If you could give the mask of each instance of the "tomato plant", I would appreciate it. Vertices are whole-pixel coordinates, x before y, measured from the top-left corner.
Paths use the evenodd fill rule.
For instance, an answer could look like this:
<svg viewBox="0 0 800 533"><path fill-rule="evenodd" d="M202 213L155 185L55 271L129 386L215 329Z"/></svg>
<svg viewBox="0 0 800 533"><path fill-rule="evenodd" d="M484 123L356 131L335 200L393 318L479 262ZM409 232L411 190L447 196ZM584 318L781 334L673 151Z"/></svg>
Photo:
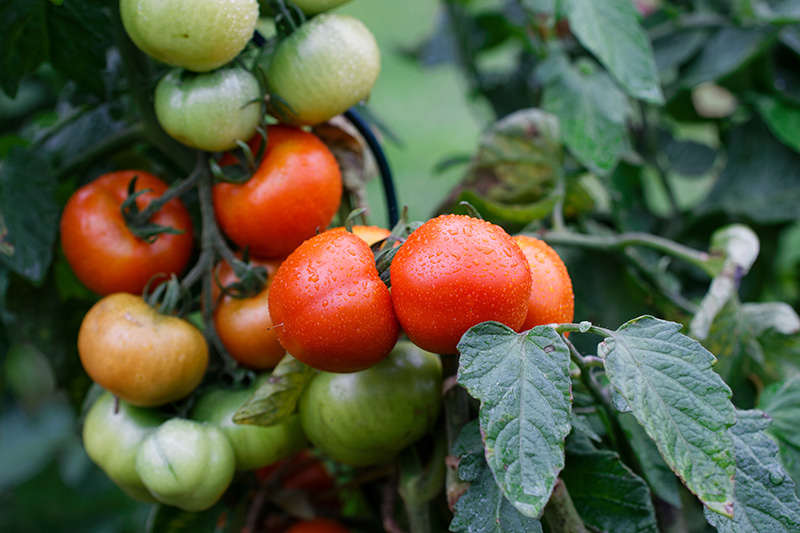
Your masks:
<svg viewBox="0 0 800 533"><path fill-rule="evenodd" d="M532 290L529 299L527 314L521 329L526 330L538 325L572 322L574 315L574 298L571 279L564 263L556 251L544 241L526 235L514 235L514 239L520 247L529 263L532 277Z"/></svg>
<svg viewBox="0 0 800 533"><path fill-rule="evenodd" d="M460 215L446 215L430 220L414 231L398 250L391 267L392 301L402 328L412 341L424 349L440 353L455 353L458 341L469 328L484 321L498 321L518 331L524 322L531 285L530 267L520 249L502 228L482 220Z"/></svg>
<svg viewBox="0 0 800 533"><path fill-rule="evenodd" d="M193 391L203 378L208 364L208 349L205 338L197 328L186 320L177 317L161 315L140 297L126 293L114 293L98 301L83 318L78 335L78 350L83 367L92 379L102 387L132 405L148 407L161 405L181 399Z"/></svg>
<svg viewBox="0 0 800 533"><path fill-rule="evenodd" d="M389 291L379 277L371 250L363 239L347 231L329 230L313 237L302 244L282 263L273 280L268 300L271 317L276 324L280 342L292 356L314 368L330 372L354 372L365 369L381 360L391 351L398 337L399 330Z"/></svg>
<svg viewBox="0 0 800 533"><path fill-rule="evenodd" d="M168 185L156 176L140 170L123 170L104 174L73 192L64 208L60 221L61 244L70 267L81 282L97 294L105 295L117 292L140 293L151 279L158 274L169 275L182 273L189 261L193 247L193 227L189 213L178 198L171 199L156 212L150 220L153 224L173 228L180 233L161 233L151 242L138 236L127 226L121 208L128 195L129 184L135 176L136 182L135 192L142 193L134 200L138 209L143 210L155 199L167 190Z"/></svg>
<svg viewBox="0 0 800 533"><path fill-rule="evenodd" d="M214 210L221 230L240 247L248 247L253 256L280 258L285 257L304 241L328 227L339 206L342 193L341 173L337 161L327 147L313 134L297 128L282 126L270 126L267 130L267 145L261 162L251 178L242 184L218 183L213 188Z"/></svg>

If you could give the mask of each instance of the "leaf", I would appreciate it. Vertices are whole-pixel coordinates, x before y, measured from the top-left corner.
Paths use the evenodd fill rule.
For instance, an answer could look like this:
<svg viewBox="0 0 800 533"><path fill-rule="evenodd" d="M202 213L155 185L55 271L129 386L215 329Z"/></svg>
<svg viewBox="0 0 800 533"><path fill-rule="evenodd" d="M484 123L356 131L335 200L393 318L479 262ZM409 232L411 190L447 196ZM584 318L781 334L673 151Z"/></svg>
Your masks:
<svg viewBox="0 0 800 533"><path fill-rule="evenodd" d="M784 442L796 448L800 448L800 378L794 378L773 384L764 389L760 396L757 407L771 417L773 422L767 431L776 437L779 441Z"/></svg>
<svg viewBox="0 0 800 533"><path fill-rule="evenodd" d="M157 504L152 506L147 520L146 533L212 533L219 531L217 527L220 519L226 515L227 509L224 505L218 504L204 511L198 512L189 512L172 506Z"/></svg>
<svg viewBox="0 0 800 533"><path fill-rule="evenodd" d="M710 32L708 30L691 28L670 32L661 38L653 40L654 55L657 67L660 72L664 72L674 68L680 67L694 56L705 46Z"/></svg>
<svg viewBox="0 0 800 533"><path fill-rule="evenodd" d="M0 210L8 232L0 249L0 261L11 269L34 283L42 282L52 260L53 248L58 229L59 209L55 199L55 182L47 160L39 154L19 147L13 147L10 151L8 158L0 162Z"/></svg>
<svg viewBox="0 0 800 533"><path fill-rule="evenodd" d="M598 354L605 359L606 374L610 382L628 402L633 414L659 449L665 461L691 491L711 510L729 516L733 515L733 480L735 461L733 442L726 430L735 422L734 408L730 401L731 391L713 370L714 356L695 340L679 333L681 325L646 316L627 322L598 346Z"/></svg>
<svg viewBox="0 0 800 533"><path fill-rule="evenodd" d="M536 202L522 205L518 204L505 204L490 200L470 189L466 189L459 195L459 203L463 201L470 204L487 220L497 223L528 224L533 221L542 219L551 213L561 198L560 194L551 194Z"/></svg>
<svg viewBox="0 0 800 533"><path fill-rule="evenodd" d="M569 370L569 351L555 330L546 326L538 326L524 334L518 334L504 325L494 322L486 322L467 330L458 346L460 357L457 381L474 397L481 401L479 419L486 449L486 459L501 491L520 512L538 518L546 505L564 462L564 440L571 429L571 400Z"/></svg>
<svg viewBox="0 0 800 533"><path fill-rule="evenodd" d="M639 23L639 17L631 0L607 0L600 2L593 0L562 0L562 9L569 21L571 30L579 42L596 56L625 91L632 97L660 105L664 101L659 82L653 51L648 36Z"/></svg>
<svg viewBox="0 0 800 533"><path fill-rule="evenodd" d="M742 305L742 311L746 318L755 335L760 335L767 331L772 330L785 335L792 335L800 332L800 318L795 310L788 304L784 302L765 302L761 303L747 303Z"/></svg>
<svg viewBox="0 0 800 533"><path fill-rule="evenodd" d="M566 485L572 500L581 517L587 525L601 531L612 531L619 533L659 532L654 509L647 484L622 463L618 454L611 451L597 449L587 437L574 433L566 440L566 466L561 476Z"/></svg>
<svg viewBox="0 0 800 533"><path fill-rule="evenodd" d="M463 426L453 445L451 452L453 456L459 457L458 470L458 474L459 478L465 481L475 481L479 475L481 470L486 466L485 451L480 431L479 421L475 418Z"/></svg>
<svg viewBox="0 0 800 533"><path fill-rule="evenodd" d="M304 389L314 374L314 370L287 354L274 369L267 381L258 387L253 394L237 411L233 417L234 423L264 426L279 424L294 412L298 401Z"/></svg>
<svg viewBox="0 0 800 533"><path fill-rule="evenodd" d="M627 97L615 86L608 74L593 69L585 72L570 65L564 57L556 57L543 62L537 71L544 84L543 108L558 117L563 141L580 163L596 174L606 176L616 165L618 160L629 149L628 134L626 121L632 112Z"/></svg>
<svg viewBox="0 0 800 533"><path fill-rule="evenodd" d="M661 131L659 137L659 145L663 151L667 158L670 168L679 173L686 176L699 176L709 171L712 167L717 157L717 152L708 145L692 141L681 141L674 138L666 131Z"/></svg>
<svg viewBox="0 0 800 533"><path fill-rule="evenodd" d="M49 63L69 78L98 94L103 92L102 74L106 63L106 51L113 42L112 25L106 1L98 0L71 0L57 5L49 0L1 0L0 5L0 33L6 40L0 50L0 88L11 97L15 96L19 82L23 76L34 71L43 63Z"/></svg>
<svg viewBox="0 0 800 533"><path fill-rule="evenodd" d="M736 474L734 515L732 519L706 511L706 519L722 533L736 533L744 531L794 532L800 531L800 501L795 493L795 484L787 474L777 459L778 447L763 431L769 426L769 418L759 410L739 411L737 413L737 423L728 431L732 434L736 449Z"/></svg>
<svg viewBox="0 0 800 533"><path fill-rule="evenodd" d="M761 97L756 102L756 107L761 117L774 135L787 146L796 152L800 152L800 135L797 134L800 129L800 107L795 106L791 106L775 98L767 97Z"/></svg>

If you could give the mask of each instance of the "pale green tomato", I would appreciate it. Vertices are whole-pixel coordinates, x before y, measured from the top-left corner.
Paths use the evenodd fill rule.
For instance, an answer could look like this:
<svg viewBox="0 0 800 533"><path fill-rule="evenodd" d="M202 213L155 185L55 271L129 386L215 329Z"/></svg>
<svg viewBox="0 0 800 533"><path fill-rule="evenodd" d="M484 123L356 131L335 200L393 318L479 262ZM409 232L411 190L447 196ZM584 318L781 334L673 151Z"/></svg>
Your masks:
<svg viewBox="0 0 800 533"><path fill-rule="evenodd" d="M363 23L353 17L341 14L324 13L311 19L280 43L267 65L267 79L272 96L271 103L273 114L281 121L298 125L314 125L325 121L343 112L369 95L377 79L380 69L380 51L373 35Z"/></svg>
<svg viewBox="0 0 800 533"><path fill-rule="evenodd" d="M108 392L103 392L92 405L85 418L82 431L84 448L90 459L102 469L114 483L135 499L144 502L152 503L156 501L146 488L135 468L136 454L143 439L167 419L157 410L132 406L120 400L118 406L113 395Z"/></svg>
<svg viewBox="0 0 800 533"><path fill-rule="evenodd" d="M221 389L216 389L205 393L198 399L191 413L191 419L209 422L219 427L225 433L233 447L236 458L236 469L241 470L251 470L269 465L279 460L293 455L306 447L307 441L300 425L298 415L292 415L284 422L271 426L260 426L235 424L232 417L251 395L253 390L230 391Z"/></svg>
<svg viewBox="0 0 800 533"><path fill-rule="evenodd" d="M158 121L169 135L188 146L211 152L228 150L237 147L237 139L245 142L253 136L262 116L261 100L262 94L257 79L247 70L236 68L227 68L208 73L196 74L178 69L171 70L158 84L155 93L155 110Z"/></svg>
<svg viewBox="0 0 800 533"><path fill-rule="evenodd" d="M324 12L349 2L350 0L293 0L293 3L301 9L306 15L312 15ZM269 4L266 0L260 0L261 15L272 14Z"/></svg>
<svg viewBox="0 0 800 533"><path fill-rule="evenodd" d="M228 487L235 472L235 456L232 446L223 432L214 425L178 418L173 418L165 422L143 440L136 455L136 470L148 490L159 502L192 512L208 509L216 503Z"/></svg>
<svg viewBox="0 0 800 533"><path fill-rule="evenodd" d="M125 30L133 42L144 52L152 57L169 65L200 72L213 70L233 60L244 48L252 36L259 16L258 0L120 0L120 13Z"/></svg>

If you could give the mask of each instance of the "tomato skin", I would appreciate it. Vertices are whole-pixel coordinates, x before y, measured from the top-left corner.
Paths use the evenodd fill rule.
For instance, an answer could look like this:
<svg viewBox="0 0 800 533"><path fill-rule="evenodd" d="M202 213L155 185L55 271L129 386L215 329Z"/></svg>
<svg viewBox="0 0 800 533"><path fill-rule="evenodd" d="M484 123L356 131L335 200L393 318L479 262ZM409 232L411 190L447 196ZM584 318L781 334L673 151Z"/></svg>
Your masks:
<svg viewBox="0 0 800 533"><path fill-rule="evenodd" d="M233 60L246 45L252 36L260 13L257 0L228 0L224 2L213 0L120 0L120 13L124 28L131 39L143 52L164 63L198 72L213 70Z"/></svg>
<svg viewBox="0 0 800 533"><path fill-rule="evenodd" d="M89 458L105 472L112 481L134 499L147 503L157 502L148 491L135 469L135 459L140 444L146 436L166 420L166 416L155 410L135 407L120 400L118 406L113 395L106 391L97 398L88 411L83 424L82 434L84 447Z"/></svg>
<svg viewBox="0 0 800 533"><path fill-rule="evenodd" d="M218 223L223 232L241 248L248 246L253 256L265 258L284 258L305 240L326 229L339 207L342 193L341 171L334 156L321 140L313 134L297 128L282 126L270 126L267 130L267 146L259 167L251 178L243 184L220 183L213 186L213 204Z"/></svg>
<svg viewBox="0 0 800 533"><path fill-rule="evenodd" d="M260 102L262 95L258 80L249 71L239 68L224 68L209 73L191 74L176 68L171 71L159 81L155 91L154 104L157 120L168 134L183 144L210 152L229 150L237 146L237 140L245 141L253 137L262 115Z"/></svg>
<svg viewBox="0 0 800 533"><path fill-rule="evenodd" d="M69 199L63 211L60 222L61 245L68 262L79 280L92 291L102 296L117 292L141 293L150 278L156 274L180 274L185 268L191 256L193 245L192 223L190 215L179 199L170 200L150 219L155 224L173 227L184 232L180 234L160 234L152 244L138 238L126 226L120 208L126 198L130 180L136 175L136 191L151 190L137 197L136 203L141 211L155 198L164 193L168 187L166 183L152 174L138 170L123 170L105 174L76 190Z"/></svg>
<svg viewBox="0 0 800 533"><path fill-rule="evenodd" d="M520 248L502 228L483 220L461 215L442 215L427 222L413 232L397 251L390 268L393 304L402 328L414 343L426 350L438 353L456 353L456 347L461 337L470 327L485 321L498 321L518 331L524 322L531 288L530 268Z"/></svg>
<svg viewBox="0 0 800 533"><path fill-rule="evenodd" d="M400 330L393 311L390 293L379 277L371 250L363 239L346 231L330 230L313 237L302 244L282 263L273 280L269 297L270 314L277 325L279 340L290 354L311 367L329 372L355 372L370 367L385 357L395 345Z"/></svg>
<svg viewBox="0 0 800 533"><path fill-rule="evenodd" d="M142 441L136 456L135 468L148 490L159 502L193 512L207 509L217 502L229 485L235 473L235 455L232 447L222 430L213 425L180 418L172 418L162 424Z"/></svg>
<svg viewBox="0 0 800 533"><path fill-rule="evenodd" d="M297 522L284 533L349 533L348 529L336 521L322 517L318 517L308 521Z"/></svg>
<svg viewBox="0 0 800 533"><path fill-rule="evenodd" d="M361 238L370 246L389 237L391 234L390 230L376 226L359 225L352 226L352 233L353 233ZM346 231L346 227L342 226L331 229L335 230Z"/></svg>
<svg viewBox="0 0 800 533"><path fill-rule="evenodd" d="M286 353L278 338L278 334L270 315L268 305L269 291L272 279L280 264L280 260L262 260L251 258L251 263L256 266L263 266L267 271L267 281L262 291L252 297L242 298L226 295L218 300L220 292L219 286L215 283L212 292L212 299L216 304L212 316L216 331L231 356L240 364L258 370L274 368ZM227 262L221 262L215 270L216 276L223 287L239 280Z"/></svg>
<svg viewBox="0 0 800 533"><path fill-rule="evenodd" d="M101 298L85 315L78 334L78 349L81 362L89 377L105 389L132 405L146 407L159 406L185 397L201 382L207 368L209 356L205 338L200 331L184 319L159 314L140 297L126 293L117 293Z"/></svg>
<svg viewBox="0 0 800 533"><path fill-rule="evenodd" d="M521 330L527 330L539 325L545 325L553 323L568 323L574 320L574 297L571 279L564 263L556 251L545 242L530 236L520 235L514 235L514 239L520 247L529 263L533 282L525 321L522 326Z"/></svg>
<svg viewBox="0 0 800 533"><path fill-rule="evenodd" d="M302 426L307 436L316 449L333 460L353 466L366 466L389 461L399 452L423 436L436 420L441 402L442 367L440 358L436 355L422 350L406 341L401 341L388 357L364 371L348 374L319 373L313 377L301 396L298 408Z"/></svg>

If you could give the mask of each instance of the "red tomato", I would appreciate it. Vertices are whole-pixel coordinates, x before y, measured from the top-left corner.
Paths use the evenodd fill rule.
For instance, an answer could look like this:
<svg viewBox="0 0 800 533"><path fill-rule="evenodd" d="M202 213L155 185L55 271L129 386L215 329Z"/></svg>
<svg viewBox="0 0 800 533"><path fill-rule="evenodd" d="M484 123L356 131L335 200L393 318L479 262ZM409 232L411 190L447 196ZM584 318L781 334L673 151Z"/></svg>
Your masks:
<svg viewBox="0 0 800 533"><path fill-rule="evenodd" d="M331 230L312 237L297 248L282 264L274 277L269 296L269 309L277 328L280 342L292 356L312 367L323 371L345 373L366 369L384 358L394 346L398 337L399 327L393 311L389 290L380 279L370 247L360 237L345 231Z"/></svg>
<svg viewBox="0 0 800 533"><path fill-rule="evenodd" d="M262 482L272 481L276 476L280 476L277 480L282 487L288 490L304 491L316 496L322 495L331 492L336 486L335 480L320 458L316 457L308 450L304 450L293 456L257 470L256 474Z"/></svg>
<svg viewBox="0 0 800 533"><path fill-rule="evenodd" d="M461 337L470 327L485 321L497 321L519 331L525 319L531 287L530 268L520 248L502 228L483 220L461 215L443 215L427 222L412 233L399 249L390 267L392 298L399 322L411 341L425 350L438 353L456 353L456 347Z"/></svg>
<svg viewBox="0 0 800 533"><path fill-rule="evenodd" d="M565 265L555 250L543 241L532 237L521 235L517 235L513 237L522 250L530 265L532 277L532 289L529 299L527 315L521 330L527 330L539 325L545 325L553 323L568 323L573 321L574 315L574 297L571 279Z"/></svg>
<svg viewBox="0 0 800 533"><path fill-rule="evenodd" d="M174 199L165 204L150 220L155 224L173 227L184 232L180 234L160 234L151 244L137 237L125 225L120 208L127 195L129 183L133 177L137 176L136 191L151 190L137 197L136 204L143 211L151 201L166 191L169 185L150 173L137 170L125 170L105 174L75 191L68 201L62 214L60 223L61 243L68 262L80 281L97 294L106 295L117 292L141 293L148 281L156 274L180 274L185 268L191 256L193 245L192 223L188 212L179 199Z"/></svg>
<svg viewBox="0 0 800 533"><path fill-rule="evenodd" d="M309 521L298 522L288 529L285 533L347 533L350 531L345 527L336 521L326 518L318 517Z"/></svg>
<svg viewBox="0 0 800 533"><path fill-rule="evenodd" d="M326 228L339 208L342 192L342 177L337 161L325 144L317 136L298 128L283 126L270 126L267 130L267 145L262 161L252 177L243 184L219 183L213 187L213 205L218 222L223 232L241 248L248 246L252 254L259 257L285 257L304 241Z"/></svg>

